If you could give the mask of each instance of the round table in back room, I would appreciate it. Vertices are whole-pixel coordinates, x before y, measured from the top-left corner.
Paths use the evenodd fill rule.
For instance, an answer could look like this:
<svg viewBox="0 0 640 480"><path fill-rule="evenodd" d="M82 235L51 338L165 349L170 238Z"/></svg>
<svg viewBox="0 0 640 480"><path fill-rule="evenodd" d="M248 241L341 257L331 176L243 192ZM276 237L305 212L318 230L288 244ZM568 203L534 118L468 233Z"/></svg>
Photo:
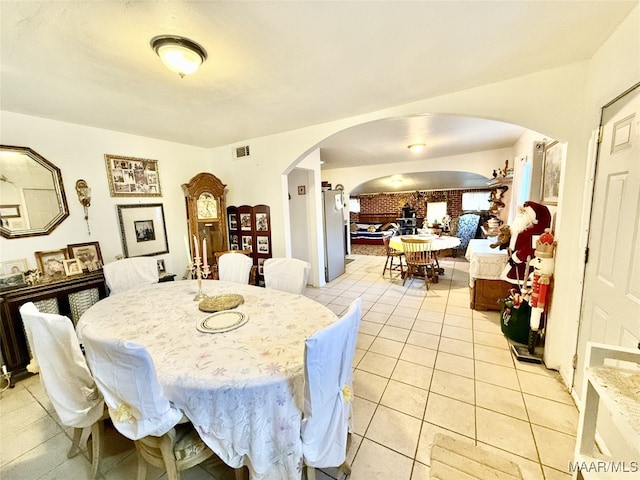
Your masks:
<svg viewBox="0 0 640 480"><path fill-rule="evenodd" d="M107 297L94 305L81 317L77 329L81 339L83 326L90 323L106 338L116 338L136 342L146 347L154 361L160 383L167 398L185 413L207 445L228 465L235 468L245 465L249 468L252 480L299 480L302 454L300 433L304 395L304 345L307 337L336 321L338 317L326 307L304 296L247 285L211 280L203 281L202 290L209 296L232 293L242 295L245 302L234 309L248 316L247 324L223 333L203 333L196 328L210 313L201 312L193 298L198 289L196 280L154 284Z"/></svg>
<svg viewBox="0 0 640 480"><path fill-rule="evenodd" d="M443 275L445 270L439 266L437 252L458 247L461 243L461 239L457 237L447 236L440 236L428 234L424 235L408 235L391 237L389 244L393 248L398 251L403 251L402 238L411 238L416 239L431 240L431 250L433 253L437 266L438 274Z"/></svg>

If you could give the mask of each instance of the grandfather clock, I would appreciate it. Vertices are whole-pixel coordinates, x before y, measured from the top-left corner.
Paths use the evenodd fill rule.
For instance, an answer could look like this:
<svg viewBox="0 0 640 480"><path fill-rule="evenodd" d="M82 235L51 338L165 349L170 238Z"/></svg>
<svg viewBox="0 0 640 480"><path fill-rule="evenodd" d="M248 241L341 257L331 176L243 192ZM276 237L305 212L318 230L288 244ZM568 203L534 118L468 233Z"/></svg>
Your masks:
<svg viewBox="0 0 640 480"><path fill-rule="evenodd" d="M199 242L199 249L202 250L202 241L206 239L207 256L209 264L213 264L213 252L228 250L225 195L225 186L215 175L208 173L200 173L192 178L188 183L182 185L186 201L187 216L191 257L195 256L193 236L196 236Z"/></svg>

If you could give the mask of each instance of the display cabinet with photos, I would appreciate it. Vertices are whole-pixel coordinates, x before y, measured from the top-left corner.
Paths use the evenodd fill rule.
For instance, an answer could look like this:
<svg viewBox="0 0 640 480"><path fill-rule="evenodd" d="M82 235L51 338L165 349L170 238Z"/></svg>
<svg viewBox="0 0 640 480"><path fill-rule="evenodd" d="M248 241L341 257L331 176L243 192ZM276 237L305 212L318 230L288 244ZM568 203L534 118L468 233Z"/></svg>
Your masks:
<svg viewBox="0 0 640 480"><path fill-rule="evenodd" d="M227 207L227 216L229 228L229 250L247 250L251 252L251 256L257 269L257 283L262 285L264 281L263 270L263 265L265 260L272 257L271 232L270 207L266 205L260 205L252 206L244 205L239 207L233 206Z"/></svg>
<svg viewBox="0 0 640 480"><path fill-rule="evenodd" d="M186 203L190 252L191 258L195 257L194 235L198 244L201 248L206 238L206 254L208 259L212 259L214 252L228 250L225 193L225 185L215 175L208 173L200 173L192 178L188 183L182 185Z"/></svg>

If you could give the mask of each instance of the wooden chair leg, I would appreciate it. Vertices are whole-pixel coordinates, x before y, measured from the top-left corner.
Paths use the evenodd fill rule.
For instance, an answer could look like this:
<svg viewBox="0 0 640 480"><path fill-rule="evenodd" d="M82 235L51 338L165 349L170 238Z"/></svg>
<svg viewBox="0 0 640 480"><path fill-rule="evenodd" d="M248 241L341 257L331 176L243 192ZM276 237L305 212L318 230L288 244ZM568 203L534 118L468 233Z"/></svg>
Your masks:
<svg viewBox="0 0 640 480"><path fill-rule="evenodd" d="M67 454L67 458L71 458L73 457L78 453L79 449L79 444L83 432L83 428L74 428L74 432L72 442L72 444Z"/></svg>
<svg viewBox="0 0 640 480"><path fill-rule="evenodd" d="M235 476L235 480L249 480L249 474L248 470L244 467L239 467L241 468L236 468L234 471Z"/></svg>
<svg viewBox="0 0 640 480"><path fill-rule="evenodd" d="M95 479L99 473L100 462L103 454L104 434L104 425L102 420L99 420L91 426L91 461L92 465L91 472L91 479Z"/></svg>
<svg viewBox="0 0 640 480"><path fill-rule="evenodd" d="M316 480L315 468L307 466L306 468L307 476L307 480Z"/></svg>
<svg viewBox="0 0 640 480"><path fill-rule="evenodd" d="M147 472L147 468L148 466L146 461L142 456L142 454L138 451L137 452L137 464L138 462L137 471L137 480L146 480ZM136 445L137 449L138 450L138 448Z"/></svg>

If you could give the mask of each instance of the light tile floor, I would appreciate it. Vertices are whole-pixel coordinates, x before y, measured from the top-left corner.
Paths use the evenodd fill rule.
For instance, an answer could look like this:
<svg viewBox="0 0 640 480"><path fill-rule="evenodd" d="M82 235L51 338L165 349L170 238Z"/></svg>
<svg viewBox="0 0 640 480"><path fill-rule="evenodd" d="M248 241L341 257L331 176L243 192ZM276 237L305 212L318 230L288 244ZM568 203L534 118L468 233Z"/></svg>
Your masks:
<svg viewBox="0 0 640 480"><path fill-rule="evenodd" d="M477 312L469 309L468 265L462 258L441 260L446 273L427 293L423 280L412 280L403 286L397 275L381 274L385 257L353 256L346 273L321 289L308 288L306 294L341 315L356 296L362 297L363 315L354 364L354 433L349 454L352 466L352 480L427 480L429 475L430 448L434 435L441 432L487 448L516 462L520 467L526 480L565 480L570 478L567 469L574 450L578 413L571 397L555 372L538 365L513 361L507 339L501 334L498 312ZM90 465L85 451L74 458L66 459L72 429L61 427L37 376L16 383L16 387L0 394L0 476L1 480L87 479ZM119 436L112 428L107 431L106 450L100 477L105 480L128 480L136 477L136 456L133 444ZM185 480L233 480L233 473L230 469L206 463L181 473ZM318 478L326 480L337 476L333 468L318 473ZM167 478L163 471L151 468L148 479Z"/></svg>

